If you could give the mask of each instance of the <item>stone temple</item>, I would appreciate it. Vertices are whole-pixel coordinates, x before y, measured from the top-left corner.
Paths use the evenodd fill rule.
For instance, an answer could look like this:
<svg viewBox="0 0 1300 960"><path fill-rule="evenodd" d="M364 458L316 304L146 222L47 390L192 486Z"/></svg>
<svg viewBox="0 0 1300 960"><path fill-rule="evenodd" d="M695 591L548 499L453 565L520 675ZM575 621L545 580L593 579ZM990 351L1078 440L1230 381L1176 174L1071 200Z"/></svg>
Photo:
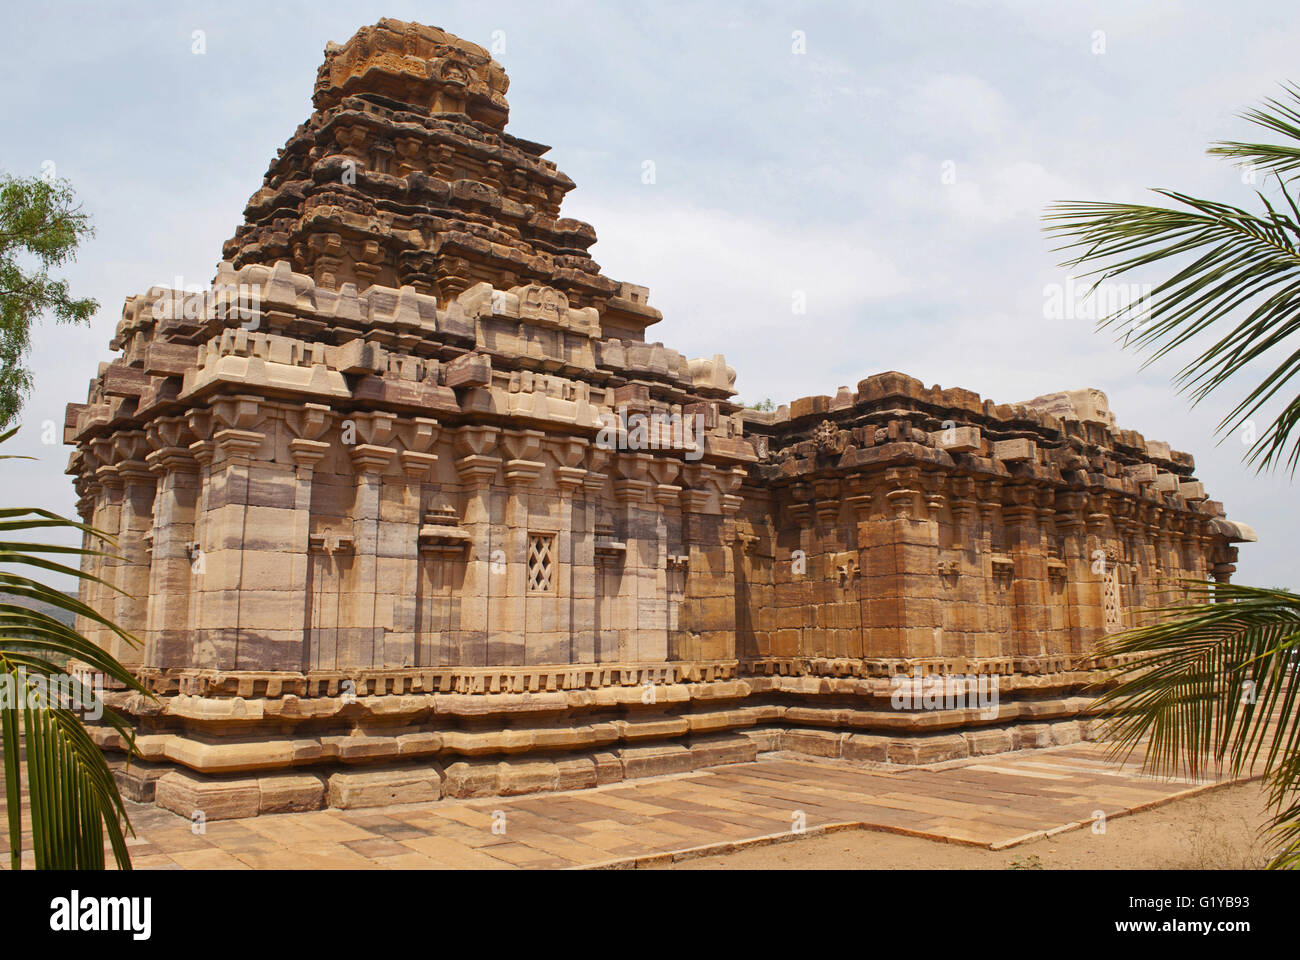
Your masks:
<svg viewBox="0 0 1300 960"><path fill-rule="evenodd" d="M1093 645L1186 578L1229 579L1239 542L1255 536L1206 497L1190 456L1117 426L1102 393L1083 389L1007 406L889 372L763 413L734 403L735 373L720 356L690 360L646 335L661 318L643 287L605 277L591 257L594 228L560 214L572 182L545 157L548 147L506 133L508 77L484 49L434 28L387 19L326 50L309 117L276 155L207 290L152 290L130 299L85 403L69 405L65 433L81 518L118 538L118 554L87 567L123 593L85 583L81 596L143 641L132 649L85 621L81 628L135 669L157 696L110 695L137 723L140 758L118 772L128 795L208 818L582 787L745 760L775 749L860 762L919 763L1060 743L1086 736ZM918 695L925 676L949 678L949 693L994 684L995 703Z"/></svg>

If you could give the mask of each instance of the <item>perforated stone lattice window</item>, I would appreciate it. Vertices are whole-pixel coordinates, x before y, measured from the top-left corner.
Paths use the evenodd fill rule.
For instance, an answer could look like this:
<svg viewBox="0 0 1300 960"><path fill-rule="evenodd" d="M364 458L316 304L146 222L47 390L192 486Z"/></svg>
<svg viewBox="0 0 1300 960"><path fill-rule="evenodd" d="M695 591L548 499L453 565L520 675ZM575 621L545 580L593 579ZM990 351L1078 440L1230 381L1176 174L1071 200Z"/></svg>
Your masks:
<svg viewBox="0 0 1300 960"><path fill-rule="evenodd" d="M1105 626L1108 633L1120 630L1123 626L1123 612L1120 593L1120 578L1118 566L1111 565L1104 581L1104 608Z"/></svg>
<svg viewBox="0 0 1300 960"><path fill-rule="evenodd" d="M554 565L554 535L532 534L529 538L527 565L528 574L527 591L533 593L552 592L552 576Z"/></svg>

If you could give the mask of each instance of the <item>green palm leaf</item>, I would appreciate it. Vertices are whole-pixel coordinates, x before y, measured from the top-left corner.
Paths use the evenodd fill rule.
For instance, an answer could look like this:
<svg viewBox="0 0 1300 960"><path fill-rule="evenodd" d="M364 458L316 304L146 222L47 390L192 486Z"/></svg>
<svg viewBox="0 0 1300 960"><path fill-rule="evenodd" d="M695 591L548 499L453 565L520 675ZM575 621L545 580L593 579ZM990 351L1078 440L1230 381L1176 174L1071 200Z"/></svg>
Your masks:
<svg viewBox="0 0 1300 960"><path fill-rule="evenodd" d="M1300 168L1300 146L1241 142L1237 141L1220 141L1207 152L1211 154L1234 158L1279 174L1287 173ZM1287 100L1269 98L1265 100L1266 109L1251 109L1244 117L1265 128L1282 135L1300 144L1300 88L1293 84L1282 84Z"/></svg>
<svg viewBox="0 0 1300 960"><path fill-rule="evenodd" d="M0 592L8 596L0 602L0 679L9 684L7 698L0 702L0 723L11 867L22 866L22 751L26 752L26 776L34 858L37 869L101 869L105 866L104 839L106 833L118 868L131 868L124 832L130 828L127 812L105 757L88 733L83 719L55 694L57 684L77 694L82 705L90 702L90 692L73 672L73 663L148 696L140 682L116 658L50 613L24 603L41 603L103 626L133 646L138 641L85 603L14 569L29 568L33 574L54 573L109 586L100 579L48 557L106 556L103 551L13 539L15 535L58 528L75 530L111 547L111 538L82 524L39 509L6 508L0 511ZM131 756L135 740L128 720L104 706L102 721L118 733ZM12 430L0 435L0 443L14 435Z"/></svg>
<svg viewBox="0 0 1300 960"><path fill-rule="evenodd" d="M1059 202L1045 214L1045 228L1071 256L1063 266L1090 265L1095 288L1112 278L1153 267L1167 268L1169 275L1146 296L1102 317L1100 326L1122 328L1122 343L1149 352L1148 364L1183 347L1197 346L1174 380L1195 405L1267 356L1271 368L1217 425L1221 435L1251 422L1268 405L1282 407L1268 427L1251 442L1245 459L1261 471L1285 465L1293 475L1300 462L1300 398L1290 386L1300 369L1300 211L1287 184L1300 168L1300 86L1284 85L1285 95L1243 115L1247 120L1285 138L1286 143L1219 142L1209 151L1271 172L1281 197L1276 204L1258 190L1259 213L1169 190L1154 191L1177 207L1094 202ZM1146 767L1157 774L1202 776L1210 770L1263 773L1271 787L1272 829L1279 850L1269 866L1300 868L1300 595L1225 584L1189 584L1189 603L1146 612L1154 618L1140 627L1103 639L1098 648L1112 686L1099 697L1104 737L1112 741L1116 757L1144 748Z"/></svg>
<svg viewBox="0 0 1300 960"><path fill-rule="evenodd" d="M1097 698L1105 739L1111 741L1113 758L1124 759L1145 746L1144 767L1156 775L1201 777L1227 772L1236 777L1248 771L1263 775L1270 784L1276 813L1272 824L1283 847L1273 864L1300 865L1300 823L1295 823L1300 785L1300 670L1295 659L1300 646L1300 596L1285 591L1203 582L1186 583L1191 603L1148 611L1154 622L1102 639L1096 655L1116 661L1104 671L1112 686Z"/></svg>
<svg viewBox="0 0 1300 960"><path fill-rule="evenodd" d="M1264 470L1284 463L1292 473L1300 464L1300 436L1290 442L1300 418L1300 395L1283 391L1300 370L1300 350L1286 351L1287 341L1300 330L1300 210L1280 174L1300 167L1300 110L1271 99L1269 109L1251 111L1246 118L1295 139L1294 145L1222 144L1210 152L1249 159L1274 171L1283 204L1281 210L1257 191L1264 212L1256 214L1239 207L1161 189L1153 192L1181 204L1180 208L1103 202L1065 202L1052 205L1045 217L1047 233L1064 242L1055 249L1072 254L1063 266L1096 265L1083 275L1095 278L1094 289L1112 278L1168 262L1174 274L1151 289L1150 294L1101 318L1101 327L1123 327L1123 343L1149 351L1148 364L1205 336L1210 338L1177 374L1175 382L1197 404L1256 360L1279 349L1283 352L1275 367L1218 424L1221 435L1244 425L1269 404L1280 400L1283 408L1250 445L1246 460ZM1288 86L1287 91L1300 105L1300 90Z"/></svg>
<svg viewBox="0 0 1300 960"><path fill-rule="evenodd" d="M1291 669L1295 650L1300 643L1300 595L1231 584L1192 582L1185 584L1192 602L1148 611L1154 622L1102 639L1096 655L1118 661L1105 669L1113 686L1097 698L1117 747L1127 751L1150 738L1146 762L1156 774L1201 777L1225 764L1234 776L1261 759L1268 769L1278 768L1300 735L1296 701L1300 691L1300 672Z"/></svg>

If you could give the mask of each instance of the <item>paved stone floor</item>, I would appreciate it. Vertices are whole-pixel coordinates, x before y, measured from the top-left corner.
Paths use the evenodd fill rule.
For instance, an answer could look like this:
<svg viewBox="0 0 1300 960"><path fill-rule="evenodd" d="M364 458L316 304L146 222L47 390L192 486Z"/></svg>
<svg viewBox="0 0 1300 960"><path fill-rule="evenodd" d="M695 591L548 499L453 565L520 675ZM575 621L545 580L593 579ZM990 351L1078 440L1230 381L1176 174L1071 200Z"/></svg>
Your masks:
<svg viewBox="0 0 1300 960"><path fill-rule="evenodd" d="M798 838L797 825L809 836L837 829L872 829L1000 849L1048 834L1090 825L1098 810L1113 818L1209 788L1216 784L1147 779L1132 764L1122 770L1107 762L1100 746L1083 744L981 758L925 769L867 769L838 762L769 754L750 764L723 766L675 776L627 782L587 791L278 815L210 823L197 835L189 821L155 807L131 805L137 837L130 841L134 865L139 869L280 868L548 868L645 865Z"/></svg>

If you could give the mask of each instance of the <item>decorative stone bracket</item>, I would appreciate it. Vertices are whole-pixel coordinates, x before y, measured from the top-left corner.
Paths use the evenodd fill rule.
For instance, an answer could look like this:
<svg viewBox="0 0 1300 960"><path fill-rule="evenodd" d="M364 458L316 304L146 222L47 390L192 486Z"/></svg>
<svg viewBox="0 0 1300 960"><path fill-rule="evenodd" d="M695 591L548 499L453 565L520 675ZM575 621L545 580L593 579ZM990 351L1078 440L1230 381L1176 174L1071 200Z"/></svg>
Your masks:
<svg viewBox="0 0 1300 960"><path fill-rule="evenodd" d="M626 556L626 543L616 539L613 526L607 522L598 522L595 529L594 550L596 556L607 560L620 561Z"/></svg>
<svg viewBox="0 0 1300 960"><path fill-rule="evenodd" d="M1000 587L1009 587L1014 575L1014 562L1010 557L1003 555L993 555L991 559L992 573L994 580Z"/></svg>
<svg viewBox="0 0 1300 960"><path fill-rule="evenodd" d="M317 533L309 535L309 552L349 555L355 551L355 538L349 534L331 534Z"/></svg>

